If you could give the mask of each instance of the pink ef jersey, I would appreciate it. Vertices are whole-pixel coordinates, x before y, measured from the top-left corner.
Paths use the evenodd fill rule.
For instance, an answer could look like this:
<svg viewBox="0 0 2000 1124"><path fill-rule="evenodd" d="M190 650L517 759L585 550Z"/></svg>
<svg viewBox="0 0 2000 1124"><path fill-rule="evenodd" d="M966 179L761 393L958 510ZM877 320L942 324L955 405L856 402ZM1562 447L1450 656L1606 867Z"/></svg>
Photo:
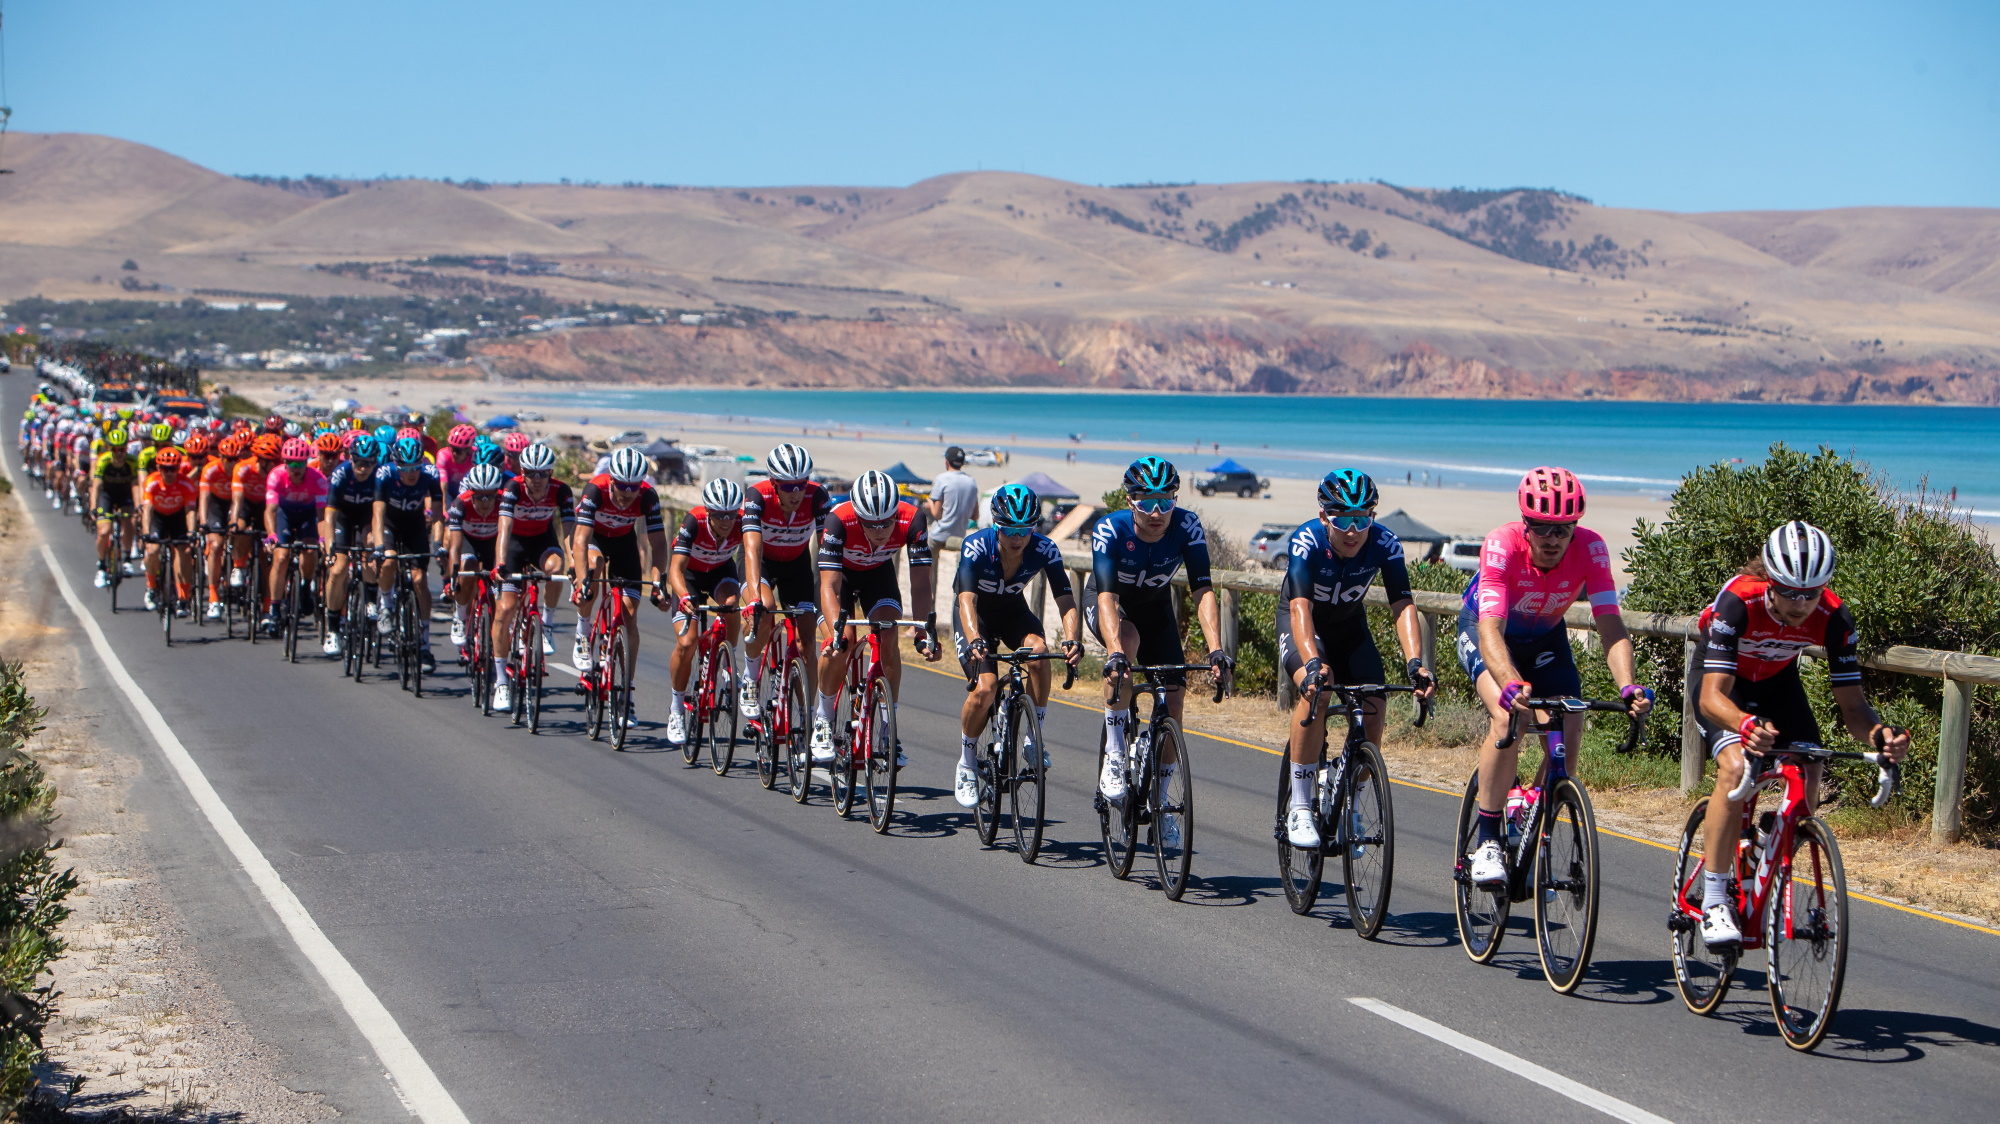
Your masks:
<svg viewBox="0 0 2000 1124"><path fill-rule="evenodd" d="M435 466L443 484L443 494L447 496L457 495L462 481L474 465L472 450L459 451L448 446L439 450L435 458Z"/></svg>
<svg viewBox="0 0 2000 1124"><path fill-rule="evenodd" d="M1517 521L1495 529L1484 542L1480 567L1465 595L1466 606L1476 605L1478 619L1505 617L1504 635L1513 641L1535 639L1560 626L1565 612L1578 596L1587 593L1594 615L1618 613L1617 592L1610 565L1608 547L1600 535L1578 526L1561 561L1551 571L1541 571L1531 562L1531 549L1523 523Z"/></svg>
<svg viewBox="0 0 2000 1124"><path fill-rule="evenodd" d="M322 510L328 503L328 482L324 474L309 465L295 478L286 465L281 463L268 474L265 485L265 503L296 509L309 506Z"/></svg>

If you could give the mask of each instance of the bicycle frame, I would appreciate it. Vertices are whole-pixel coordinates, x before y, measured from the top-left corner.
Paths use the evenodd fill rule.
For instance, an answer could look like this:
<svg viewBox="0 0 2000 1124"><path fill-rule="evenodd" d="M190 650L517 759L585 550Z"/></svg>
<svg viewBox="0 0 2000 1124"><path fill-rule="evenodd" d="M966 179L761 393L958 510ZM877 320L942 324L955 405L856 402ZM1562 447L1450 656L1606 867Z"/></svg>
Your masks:
<svg viewBox="0 0 2000 1124"><path fill-rule="evenodd" d="M691 722L683 743L684 760L692 765L698 756L699 744L696 735L700 732L709 749L714 770L718 775L726 775L732 759L736 739L734 701L721 698L720 679L726 671L733 673L734 668L726 668L728 617L744 612L744 608L702 604L695 607L692 638L697 646L687 696L692 707ZM716 732L707 729L716 723L723 707L731 708L729 742L727 749L718 749Z"/></svg>
<svg viewBox="0 0 2000 1124"><path fill-rule="evenodd" d="M1589 712L1630 713L1625 703L1560 697L1530 699L1525 702L1530 711L1548 712L1547 717L1534 717L1524 724L1522 711L1511 713L1508 734L1495 745L1503 750L1514 745L1523 733L1541 733L1547 750L1546 769L1537 782L1518 786L1528 801L1519 825L1519 841L1502 841L1510 862L1509 898L1513 901L1526 901L1530 893L1528 883L1539 844L1541 823L1548 802L1542 797L1561 780L1574 780L1568 771L1564 727L1568 714ZM1632 753L1643 730L1643 719L1631 719L1627 737L1616 752Z"/></svg>

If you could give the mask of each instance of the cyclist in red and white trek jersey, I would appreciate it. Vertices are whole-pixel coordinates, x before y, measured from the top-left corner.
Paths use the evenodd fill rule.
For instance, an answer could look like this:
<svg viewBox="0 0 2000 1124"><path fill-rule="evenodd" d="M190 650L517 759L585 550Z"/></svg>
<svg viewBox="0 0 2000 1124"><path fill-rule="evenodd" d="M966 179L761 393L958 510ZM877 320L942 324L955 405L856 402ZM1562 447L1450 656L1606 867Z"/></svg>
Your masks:
<svg viewBox="0 0 2000 1124"><path fill-rule="evenodd" d="M1502 750L1512 711L1526 711L1529 697L1578 696L1582 687L1564 623L1565 612L1580 597L1588 597L1611 674L1634 715L1643 716L1652 706L1652 691L1636 684L1633 646L1619 610L1608 546L1599 535L1578 525L1585 508L1585 488L1574 474L1563 468L1538 467L1525 476L1516 491L1521 520L1496 529L1486 539L1478 572L1466 592L1458 626L1458 658L1490 712L1490 735L1481 745L1479 796L1469 874L1476 885L1491 886L1505 881L1503 806L1518 775L1519 743ZM1564 721L1564 745L1579 747L1583 717L1573 714Z"/></svg>
<svg viewBox="0 0 2000 1124"><path fill-rule="evenodd" d="M567 572L564 543L573 532L576 520L575 497L570 485L553 477L555 454L548 445L535 441L519 457L520 475L508 481L501 495L496 556L505 575L520 574L530 565L554 577ZM491 650L496 661L493 708L501 712L511 711L511 688L504 670L523 593L520 583L503 578L493 624ZM544 600L541 610L541 642L544 656L554 654L547 633L549 607Z"/></svg>
<svg viewBox="0 0 2000 1124"><path fill-rule="evenodd" d="M820 579L820 614L830 623L852 612L857 619L892 620L904 617L904 603L894 564L898 552L907 551L911 582L910 618L932 622L918 633L927 661L936 662L943 652L935 640L933 559L929 549L926 516L918 506L899 499L894 481L885 472L870 470L855 480L849 500L834 507L823 519L817 565ZM833 761L832 721L846 675L846 661L863 650L858 643L841 652L829 644L823 651L819 670L820 692L811 741L813 760L822 763ZM880 652L892 698L899 696L901 669L899 645L886 636ZM905 762L898 745L898 766ZM850 629L850 636L860 636L859 629Z"/></svg>
<svg viewBox="0 0 2000 1124"><path fill-rule="evenodd" d="M647 583L654 606L666 612L671 606L660 578L670 551L664 528L664 514L649 478L650 463L642 452L628 445L611 456L608 471L593 478L586 486L578 507L571 553L576 569L591 576L592 580L572 582L572 600L578 611L573 658L578 671L592 671L589 637L596 601L608 583ZM640 642L636 614L636 589L628 588L618 591L625 600L628 662L635 664ZM627 724L635 722L633 707L626 708ZM625 668L629 682L632 667Z"/></svg>
<svg viewBox="0 0 2000 1124"><path fill-rule="evenodd" d="M494 569L501 514L501 492L507 482L500 470L490 465L477 465L460 480L460 491L450 497L447 509L445 566L452 577L453 617L450 628L451 642L462 652L467 642L466 615L477 592L477 575ZM504 675L494 682L504 681Z"/></svg>
<svg viewBox="0 0 2000 1124"><path fill-rule="evenodd" d="M701 505L686 513L677 531L667 577L674 599L673 626L677 639L670 660L671 708L667 725L667 741L677 746L686 743L685 698L697 648L694 632L695 608L709 598L726 609L738 605L741 583L735 557L743 539L744 488L733 480L718 477L704 485ZM737 647L741 634L739 617L731 613L725 621L727 647L721 655L726 660ZM740 671L741 660L730 661Z"/></svg>
<svg viewBox="0 0 2000 1124"><path fill-rule="evenodd" d="M744 583L767 610L815 605L817 589L813 537L834 505L828 488L812 480L813 459L803 447L787 442L775 447L767 456L768 477L747 488L743 507ZM746 649L742 681L751 688L740 693L743 717L756 718L759 701L756 691L761 675L762 655L772 635L776 617L760 615ZM809 646L817 635L810 628L800 642Z"/></svg>
<svg viewBox="0 0 2000 1124"><path fill-rule="evenodd" d="M1829 586L1835 565L1834 546L1823 530L1802 521L1792 521L1771 532L1760 555L1727 582L1701 616L1703 658L1698 690L1700 727L1707 746L1717 760L1717 780L1705 814L1704 855L1735 855L1740 831L1741 804L1728 798L1743 780L1746 753L1757 757L1794 743L1821 745L1821 732L1799 676L1797 657L1807 646L1824 647L1833 693L1848 733L1900 762L1910 744L1907 731L1883 724L1864 696L1858 650L1859 635L1850 612ZM1711 948L1740 944L1742 937L1729 892L1730 870L1704 871L1702 936ZM1820 764L1813 762L1803 770L1808 799L1818 804Z"/></svg>

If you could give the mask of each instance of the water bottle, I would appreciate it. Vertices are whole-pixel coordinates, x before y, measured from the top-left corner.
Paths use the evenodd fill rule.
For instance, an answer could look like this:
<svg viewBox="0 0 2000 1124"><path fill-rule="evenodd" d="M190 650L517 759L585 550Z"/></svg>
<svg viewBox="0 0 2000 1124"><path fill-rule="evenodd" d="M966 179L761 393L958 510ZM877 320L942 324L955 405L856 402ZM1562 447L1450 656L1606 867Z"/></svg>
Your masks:
<svg viewBox="0 0 2000 1124"><path fill-rule="evenodd" d="M1529 801L1525 792L1520 786L1510 788L1506 801L1504 814L1507 826L1507 843L1509 850L1517 850L1522 834L1522 827Z"/></svg>

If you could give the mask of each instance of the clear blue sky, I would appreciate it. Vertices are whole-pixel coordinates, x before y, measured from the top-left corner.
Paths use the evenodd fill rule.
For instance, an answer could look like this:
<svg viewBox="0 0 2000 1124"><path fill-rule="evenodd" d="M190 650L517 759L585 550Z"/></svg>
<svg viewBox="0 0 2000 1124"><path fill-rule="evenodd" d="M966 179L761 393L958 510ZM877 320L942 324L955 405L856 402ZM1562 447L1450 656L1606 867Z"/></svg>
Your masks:
<svg viewBox="0 0 2000 1124"><path fill-rule="evenodd" d="M864 3L636 0L320 0L5 0L8 84L17 130L98 132L148 143L225 172L705 184L901 184L973 167L1017 169L1090 183L1378 178L1426 186L1558 186L1612 205L1688 210L1899 204L2000 206L2000 1L1986 0L1509 3L1179 2Z"/></svg>

